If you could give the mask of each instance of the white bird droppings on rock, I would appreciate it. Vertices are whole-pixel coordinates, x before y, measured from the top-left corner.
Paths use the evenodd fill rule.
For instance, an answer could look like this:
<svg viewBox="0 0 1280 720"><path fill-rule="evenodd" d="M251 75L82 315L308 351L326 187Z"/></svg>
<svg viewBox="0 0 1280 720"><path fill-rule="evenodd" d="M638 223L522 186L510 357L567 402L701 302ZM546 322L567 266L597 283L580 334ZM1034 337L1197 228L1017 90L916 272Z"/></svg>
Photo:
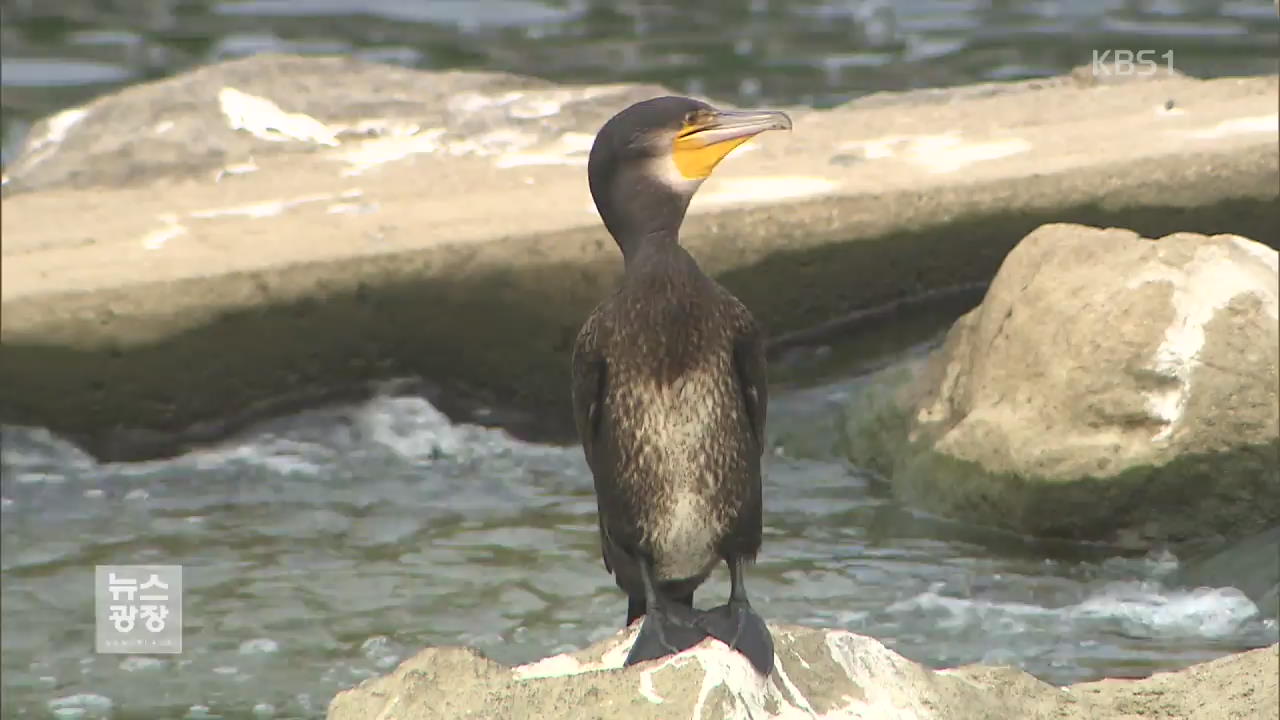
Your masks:
<svg viewBox="0 0 1280 720"><path fill-rule="evenodd" d="M1215 125L1186 132L1187 136L1198 139L1218 139L1242 134L1263 133L1269 133L1274 136L1280 132L1280 114L1272 114L1258 116L1244 117L1221 121Z"/></svg>
<svg viewBox="0 0 1280 720"><path fill-rule="evenodd" d="M1236 235L1226 236L1231 243L1251 256L1261 261L1274 273L1280 273L1280 252L1261 243ZM1269 305L1274 316L1277 310L1276 302ZM1272 292L1273 297L1277 294Z"/></svg>
<svg viewBox="0 0 1280 720"><path fill-rule="evenodd" d="M1199 355L1206 342L1205 326L1235 298L1243 294L1255 294L1272 317L1277 317L1276 251L1243 238L1233 237L1231 245L1201 245L1195 252L1194 258L1181 269L1167 266L1150 267L1131 281L1129 287L1134 288L1150 282L1166 282L1171 285L1174 314L1153 360L1152 370L1177 381L1173 388L1149 392L1149 410L1167 424L1151 439L1161 441L1171 436L1181 418L1191 392L1192 373L1200 364ZM1263 259L1270 255L1269 272L1250 263L1244 263L1227 248L1241 248L1251 259Z"/></svg>
<svg viewBox="0 0 1280 720"><path fill-rule="evenodd" d="M916 145L911 151L911 160L915 163L923 166L933 173L949 173L979 162L997 159L1026 152L1032 147L1030 143L1020 138L1012 138L998 141L975 143L963 143L958 135L952 135Z"/></svg>
<svg viewBox="0 0 1280 720"><path fill-rule="evenodd" d="M49 117L43 124L44 133L30 137L26 140L23 155L26 156L22 165L27 171L42 162L56 152L57 148L68 135L72 129L90 114L85 108L77 107L64 110Z"/></svg>
<svg viewBox="0 0 1280 720"><path fill-rule="evenodd" d="M223 87L218 94L219 105L232 130L244 130L261 139L274 142L280 142L292 140L330 146L340 145L333 130L323 123L303 113L290 113L283 110L270 100L239 91L231 87Z"/></svg>
<svg viewBox="0 0 1280 720"><path fill-rule="evenodd" d="M759 675L746 658L712 638L684 652L627 668L619 667L640 627L638 623L587 648L516 668L505 667L466 647L432 647L412 656L390 674L362 681L359 686L337 694L329 708L330 720L368 720L394 717L404 720L435 718L446 705L452 715L489 717L495 708L520 708L522 717L601 717L652 720L934 720L941 718L970 717L1010 720L1051 714L1055 717L1120 717L1087 693L1065 699L1061 690L1016 670L966 667L938 673L900 656L875 639L840 630L771 625L776 645L774 671L767 677ZM1249 667L1275 666L1275 647L1249 657ZM1221 673L1240 672L1240 664L1220 669ZM1135 693L1150 693L1146 686L1136 685ZM1186 682L1195 683L1197 675L1187 672Z"/></svg>
<svg viewBox="0 0 1280 720"><path fill-rule="evenodd" d="M690 204L691 210L728 205L773 202L827 194L839 187L839 182L825 178L813 176L758 176L709 181L706 188L694 197Z"/></svg>
<svg viewBox="0 0 1280 720"><path fill-rule="evenodd" d="M641 695L654 704L662 704L665 700L657 693L653 683L652 672L648 671L641 674L639 690Z"/></svg>
<svg viewBox="0 0 1280 720"><path fill-rule="evenodd" d="M864 159L870 160L900 157L933 173L949 173L978 162L997 159L1026 152L1033 146L1023 138L1009 138L984 142L965 142L960 133L950 132L941 134L906 136L898 135L848 142L839 146L838 150L860 152Z"/></svg>
<svg viewBox="0 0 1280 720"><path fill-rule="evenodd" d="M547 657L533 663L519 666L513 669L513 677L518 680L526 680L549 677L560 677L579 674L590 670L589 666L584 665L570 655L563 654Z"/></svg>
<svg viewBox="0 0 1280 720"><path fill-rule="evenodd" d="M313 203L331 201L347 201L362 197L364 193L358 188L337 193L320 193L284 199L270 200L254 203L203 210L190 213L188 217L196 219L209 219L232 216L242 216L252 218L262 218L280 215L285 211L299 206Z"/></svg>
<svg viewBox="0 0 1280 720"><path fill-rule="evenodd" d="M252 161L229 164L220 169L215 173L214 182L220 182L224 176L228 176L243 175L258 171L259 167Z"/></svg>
<svg viewBox="0 0 1280 720"><path fill-rule="evenodd" d="M168 241L186 234L187 229L178 222L176 215L166 214L159 217L162 226L144 235L140 242L146 250L158 250L164 247Z"/></svg>
<svg viewBox="0 0 1280 720"><path fill-rule="evenodd" d="M498 157L494 164L500 168L508 168L535 165L586 165L589 152L594 141L594 135L578 132L565 132L555 141L544 147L517 152L506 153Z"/></svg>
<svg viewBox="0 0 1280 720"><path fill-rule="evenodd" d="M444 146L443 137L445 133L444 128L432 128L407 134L398 133L362 141L353 148L341 154L340 159L349 165L342 172L342 176L356 176L387 163L397 161L416 154L439 152Z"/></svg>
<svg viewBox="0 0 1280 720"><path fill-rule="evenodd" d="M1252 531L1273 524L1279 504L1273 486L1276 430L1278 282L1276 251L1236 236L1176 233L1155 240L1124 230L1051 223L1031 232L1005 257L981 304L954 323L943 345L918 364L867 380L876 393L855 395L846 402L860 411L843 429L851 459L887 469L898 495L924 510L1026 533L1113 539L1125 543ZM1126 488L1127 510L1097 499L1103 488ZM1187 477L1204 477L1193 498L1185 495Z"/></svg>

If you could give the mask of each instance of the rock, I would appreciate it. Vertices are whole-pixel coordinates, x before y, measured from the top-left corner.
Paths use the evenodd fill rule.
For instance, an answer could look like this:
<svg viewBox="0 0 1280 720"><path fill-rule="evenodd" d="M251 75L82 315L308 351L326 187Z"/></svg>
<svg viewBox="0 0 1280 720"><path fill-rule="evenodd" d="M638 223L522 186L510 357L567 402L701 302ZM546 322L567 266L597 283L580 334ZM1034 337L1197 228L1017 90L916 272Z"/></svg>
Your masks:
<svg viewBox="0 0 1280 720"><path fill-rule="evenodd" d="M1058 224L1044 226L1026 237L1006 258L981 305L955 322L940 350L887 384L852 401L846 430L850 457L889 476L898 495L930 511L1035 535L1110 540L1167 540L1247 534L1280 522L1280 427L1278 423L1277 254L1273 249L1238 236L1180 233L1152 241L1129 231Z"/></svg>
<svg viewBox="0 0 1280 720"><path fill-rule="evenodd" d="M776 668L767 679L757 675L744 658L713 639L679 655L626 669L620 667L634 637L634 630L624 631L583 650L512 668L497 663L466 647L426 648L387 676L370 679L336 696L329 706L329 720L370 720L394 715L399 720L434 718L699 718L706 720L737 718L886 718L1016 720L1080 717L1120 720L1159 707L1169 717L1222 718L1275 717L1277 645L1138 681L1103 681L1058 689L1016 669L973 666L936 672L904 658L873 639L844 631L775 625Z"/></svg>
<svg viewBox="0 0 1280 720"><path fill-rule="evenodd" d="M18 157L6 170L6 194L61 187L102 187L176 177L244 173L259 160L279 154L310 153L369 140L378 141L362 148L365 157L351 158L351 169L387 161L390 154L434 151L457 154L498 154L534 147L585 125L603 123L612 109L662 92L657 86L629 85L565 87L534 78L491 72L425 72L342 57L324 58L266 54L204 67L163 80L136 85L41 121L33 128Z"/></svg>
<svg viewBox="0 0 1280 720"><path fill-rule="evenodd" d="M1228 656L1176 672L1160 673L1139 681L1109 679L1070 686L1068 690L1083 703L1096 702L1109 708L1111 715L1094 716L1130 720L1141 718L1185 718L1189 720L1269 720L1280 716L1280 693L1277 688L1277 662L1280 657L1280 644Z"/></svg>
<svg viewBox="0 0 1280 720"><path fill-rule="evenodd" d="M44 121L7 171L0 221L3 325L0 329L0 422L47 426L105 460L157 457L225 436L255 419L365 392L369 382L422 377L448 394L503 411L526 437L565 439L573 436L566 381L569 346L584 316L613 286L622 263L592 208L584 177L586 152L601 121L629 102L666 91L639 85L564 86L504 74L421 71L341 59L254 56L131 87ZM877 97L830 110L792 109L795 133L760 139L736 152L696 196L683 235L699 262L747 303L773 335L785 336L864 309L951 287L987 282L1015 241L1043 222L1058 220L1124 225L1149 234L1228 230L1271 240L1277 236L1276 76L1205 81L1177 76L1087 87L1073 78ZM435 399L452 412L474 403Z"/></svg>
<svg viewBox="0 0 1280 720"><path fill-rule="evenodd" d="M1231 542L1211 553L1202 553L1186 562L1179 572L1178 579L1182 584L1194 587L1217 587L1232 586L1240 589L1259 607L1263 614L1273 618L1280 617L1280 527L1272 527L1263 531Z"/></svg>

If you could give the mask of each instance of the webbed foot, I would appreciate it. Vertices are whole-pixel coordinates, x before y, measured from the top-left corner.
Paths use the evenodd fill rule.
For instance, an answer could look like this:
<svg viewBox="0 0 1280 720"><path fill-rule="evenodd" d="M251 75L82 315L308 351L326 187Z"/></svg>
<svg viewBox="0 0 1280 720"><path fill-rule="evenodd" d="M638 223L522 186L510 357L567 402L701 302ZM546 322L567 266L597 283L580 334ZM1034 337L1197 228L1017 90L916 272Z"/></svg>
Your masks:
<svg viewBox="0 0 1280 720"><path fill-rule="evenodd" d="M675 654L694 646L707 637L699 612L678 604L665 603L659 608L650 607L643 619L640 631L624 663L626 666Z"/></svg>
<svg viewBox="0 0 1280 720"><path fill-rule="evenodd" d="M747 658L759 673L767 675L772 671L774 660L774 645L764 620L744 601L732 600L728 603L705 612L699 620L706 633L718 639Z"/></svg>

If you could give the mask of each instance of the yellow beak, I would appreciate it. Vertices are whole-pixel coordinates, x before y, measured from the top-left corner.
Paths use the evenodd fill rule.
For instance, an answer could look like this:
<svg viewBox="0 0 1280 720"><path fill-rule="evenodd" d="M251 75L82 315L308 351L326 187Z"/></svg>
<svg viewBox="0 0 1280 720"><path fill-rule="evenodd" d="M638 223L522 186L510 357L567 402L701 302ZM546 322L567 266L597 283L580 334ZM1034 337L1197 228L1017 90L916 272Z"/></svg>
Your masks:
<svg viewBox="0 0 1280 720"><path fill-rule="evenodd" d="M683 176L690 179L703 179L709 176L716 165L731 151L759 133L770 130L791 130L792 121L785 113L778 111L716 111L698 117L694 123L686 125L676 136L673 150L675 164Z"/></svg>

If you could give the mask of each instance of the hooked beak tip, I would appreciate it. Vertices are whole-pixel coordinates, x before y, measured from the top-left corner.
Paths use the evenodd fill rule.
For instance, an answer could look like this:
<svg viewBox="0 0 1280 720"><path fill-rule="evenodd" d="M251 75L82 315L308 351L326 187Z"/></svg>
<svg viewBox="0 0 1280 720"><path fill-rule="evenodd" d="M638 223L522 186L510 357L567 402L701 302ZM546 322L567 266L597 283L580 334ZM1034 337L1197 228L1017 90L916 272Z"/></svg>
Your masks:
<svg viewBox="0 0 1280 720"><path fill-rule="evenodd" d="M718 111L713 115L708 123L696 129L689 137L690 141L703 146L750 137L771 130L792 130L792 121L787 114L781 111L766 110L762 111Z"/></svg>
<svg viewBox="0 0 1280 720"><path fill-rule="evenodd" d="M760 132L771 130L791 130L793 126L790 118L784 111L763 110L759 111L725 111L716 114L716 126L727 128L738 128Z"/></svg>

